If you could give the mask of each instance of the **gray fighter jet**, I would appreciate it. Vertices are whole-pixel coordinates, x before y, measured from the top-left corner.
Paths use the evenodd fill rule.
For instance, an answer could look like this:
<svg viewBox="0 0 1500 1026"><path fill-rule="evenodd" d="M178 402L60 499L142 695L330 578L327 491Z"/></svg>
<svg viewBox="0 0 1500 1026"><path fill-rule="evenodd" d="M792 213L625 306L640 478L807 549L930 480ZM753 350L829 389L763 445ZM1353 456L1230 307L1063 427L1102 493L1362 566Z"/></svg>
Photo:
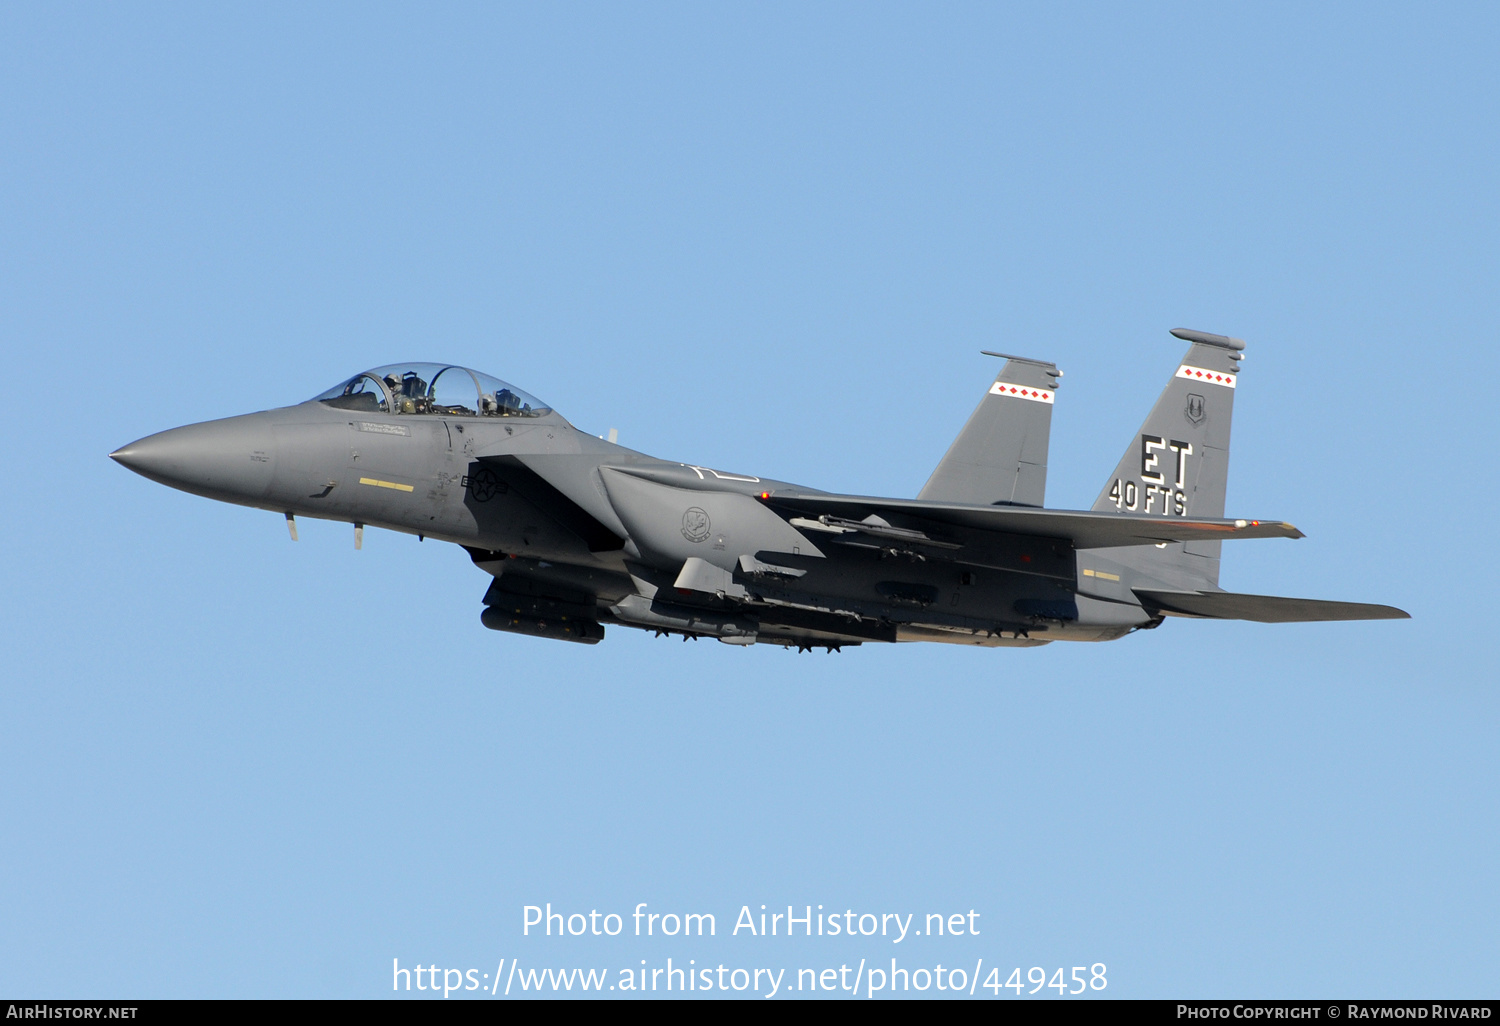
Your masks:
<svg viewBox="0 0 1500 1026"><path fill-rule="evenodd" d="M1190 347L1089 511L1046 510L1044 496L1051 415L1061 372L1051 363L990 352L1007 361L917 499L834 494L765 478L658 459L579 430L544 403L509 384L456 365L391 365L360 373L300 405L166 430L123 447L110 457L151 480L203 496L283 514L294 541L297 515L353 523L357 548L367 524L462 545L490 579L480 619L490 629L591 644L603 639L606 623L745 646L763 641L805 651L874 642L931 641L984 646L1036 646L1055 640L1105 641L1159 625L1169 616L1273 622L1407 618L1390 606L1238 594L1218 588L1222 541L1303 535L1284 521L1224 519L1232 408L1243 341L1178 328Z"/></svg>

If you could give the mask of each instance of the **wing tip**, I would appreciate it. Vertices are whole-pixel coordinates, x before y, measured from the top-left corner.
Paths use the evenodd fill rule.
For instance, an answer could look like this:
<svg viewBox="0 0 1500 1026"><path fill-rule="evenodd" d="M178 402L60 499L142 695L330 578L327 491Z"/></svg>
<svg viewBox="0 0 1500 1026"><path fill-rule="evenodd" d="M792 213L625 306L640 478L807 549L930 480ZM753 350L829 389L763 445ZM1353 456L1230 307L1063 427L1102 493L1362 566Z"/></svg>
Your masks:
<svg viewBox="0 0 1500 1026"><path fill-rule="evenodd" d="M1250 537L1284 537L1292 539L1299 539L1307 536L1294 525L1288 522L1237 519L1228 529L1237 532L1249 530L1257 531Z"/></svg>

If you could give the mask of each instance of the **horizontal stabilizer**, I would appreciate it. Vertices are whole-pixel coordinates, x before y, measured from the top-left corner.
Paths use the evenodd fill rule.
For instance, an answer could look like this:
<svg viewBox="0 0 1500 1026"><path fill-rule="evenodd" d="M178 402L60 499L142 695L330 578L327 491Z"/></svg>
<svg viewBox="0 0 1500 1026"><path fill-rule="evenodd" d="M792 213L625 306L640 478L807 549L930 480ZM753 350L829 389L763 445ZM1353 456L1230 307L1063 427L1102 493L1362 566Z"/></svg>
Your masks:
<svg viewBox="0 0 1500 1026"><path fill-rule="evenodd" d="M1164 542L1278 537L1301 538L1302 532L1285 522L1212 519L991 506L811 493L772 493L764 501L778 510L837 517L842 521L861 521L872 514L885 518L915 518L928 524L966 531L983 531L1066 539L1077 549L1160 544Z"/></svg>
<svg viewBox="0 0 1500 1026"><path fill-rule="evenodd" d="M1191 593L1136 591L1143 604L1168 614L1208 618L1243 620L1269 623L1395 619L1407 619L1411 616L1403 610L1384 605L1217 592Z"/></svg>

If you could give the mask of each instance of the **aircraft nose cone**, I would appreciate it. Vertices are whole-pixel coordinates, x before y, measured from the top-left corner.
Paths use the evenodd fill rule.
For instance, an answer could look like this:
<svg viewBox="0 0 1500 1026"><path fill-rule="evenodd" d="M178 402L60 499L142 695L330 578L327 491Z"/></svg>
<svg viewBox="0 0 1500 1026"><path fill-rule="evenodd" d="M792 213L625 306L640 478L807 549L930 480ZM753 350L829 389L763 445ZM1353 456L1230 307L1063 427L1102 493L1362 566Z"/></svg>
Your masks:
<svg viewBox="0 0 1500 1026"><path fill-rule="evenodd" d="M124 446L109 454L109 457L124 466L139 473L145 473L146 468L150 466L150 457L148 453L153 447L147 443L150 439L144 439L137 442Z"/></svg>
<svg viewBox="0 0 1500 1026"><path fill-rule="evenodd" d="M108 454L118 463L151 480L186 491L230 501L254 500L263 496L271 484L273 436L269 426L257 414L175 428L139 439Z"/></svg>
<svg viewBox="0 0 1500 1026"><path fill-rule="evenodd" d="M125 467L145 477L165 483L165 478L171 477L178 457L184 454L186 439L177 433L191 430L183 428L157 433L128 444L109 454L110 458Z"/></svg>

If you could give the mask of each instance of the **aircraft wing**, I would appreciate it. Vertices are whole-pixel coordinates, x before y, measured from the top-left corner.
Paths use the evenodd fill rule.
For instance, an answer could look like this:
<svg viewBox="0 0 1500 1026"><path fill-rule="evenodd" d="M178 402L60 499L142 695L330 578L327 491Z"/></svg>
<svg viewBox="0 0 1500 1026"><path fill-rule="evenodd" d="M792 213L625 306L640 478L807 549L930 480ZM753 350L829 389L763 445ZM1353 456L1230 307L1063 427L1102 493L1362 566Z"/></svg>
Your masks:
<svg viewBox="0 0 1500 1026"><path fill-rule="evenodd" d="M1184 593L1137 590L1136 595L1147 605L1167 614L1208 618L1231 619L1272 623L1390 619L1409 619L1411 615L1397 608L1384 605L1217 592Z"/></svg>
<svg viewBox="0 0 1500 1026"><path fill-rule="evenodd" d="M914 518L939 529L950 528L963 532L980 531L1068 540L1076 550L1177 542L1253 538L1300 538L1305 536L1291 524L1278 521L1210 519L1042 509L1011 506L989 506L828 494L772 493L762 499L775 509L817 520L825 516L830 524L844 523L850 527L872 516L888 519L894 515L899 523ZM940 533L932 536L942 541Z"/></svg>

